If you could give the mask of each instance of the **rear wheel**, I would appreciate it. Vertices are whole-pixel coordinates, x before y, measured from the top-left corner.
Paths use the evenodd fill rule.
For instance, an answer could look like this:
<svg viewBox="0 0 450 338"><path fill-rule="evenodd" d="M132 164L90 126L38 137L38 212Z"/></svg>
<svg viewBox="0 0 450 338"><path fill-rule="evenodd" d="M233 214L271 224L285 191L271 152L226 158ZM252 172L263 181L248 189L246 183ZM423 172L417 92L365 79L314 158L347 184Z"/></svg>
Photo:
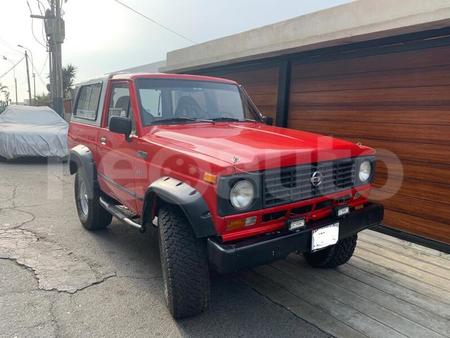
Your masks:
<svg viewBox="0 0 450 338"><path fill-rule="evenodd" d="M76 173L75 180L75 184L74 188L75 192L75 197L77 210L80 221L86 229L92 231L106 228L112 222L112 215L107 212L99 203L100 192L99 189L94 182L89 182L81 169ZM89 184L93 186L93 196L90 197L88 192Z"/></svg>
<svg viewBox="0 0 450 338"><path fill-rule="evenodd" d="M338 243L334 245L319 251L312 253L304 253L304 256L309 265L313 267L320 268L334 268L338 266L342 265L348 262L353 255L357 242L357 234L339 241Z"/></svg>
<svg viewBox="0 0 450 338"><path fill-rule="evenodd" d="M164 291L166 302L170 312L175 319L193 316L205 311L209 303L210 287L208 261L206 251L206 244L205 240L196 238L191 226L180 209L174 206L164 205L159 209L158 219L160 252L162 269L164 284Z"/></svg>

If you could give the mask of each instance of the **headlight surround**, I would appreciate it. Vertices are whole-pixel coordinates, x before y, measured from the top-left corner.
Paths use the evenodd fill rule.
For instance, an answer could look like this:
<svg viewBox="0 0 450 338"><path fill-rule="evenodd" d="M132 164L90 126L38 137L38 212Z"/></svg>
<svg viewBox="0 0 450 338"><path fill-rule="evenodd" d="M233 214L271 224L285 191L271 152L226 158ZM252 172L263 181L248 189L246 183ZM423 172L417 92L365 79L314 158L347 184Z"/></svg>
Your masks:
<svg viewBox="0 0 450 338"><path fill-rule="evenodd" d="M252 182L248 180L244 179L239 181L234 184L230 191L230 202L236 210L244 210L249 208L252 204L254 200L255 196L255 188Z"/></svg>
<svg viewBox="0 0 450 338"><path fill-rule="evenodd" d="M369 182L369 181L372 176L372 162L369 160L365 160L361 162L359 168L358 177L361 183L364 183Z"/></svg>

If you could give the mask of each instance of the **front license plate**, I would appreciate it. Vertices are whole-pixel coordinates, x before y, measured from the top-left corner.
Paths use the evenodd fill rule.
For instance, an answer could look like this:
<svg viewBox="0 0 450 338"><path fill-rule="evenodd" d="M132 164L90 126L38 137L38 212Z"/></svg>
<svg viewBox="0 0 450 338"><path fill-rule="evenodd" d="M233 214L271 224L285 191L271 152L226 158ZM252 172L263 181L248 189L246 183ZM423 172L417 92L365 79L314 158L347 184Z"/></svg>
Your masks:
<svg viewBox="0 0 450 338"><path fill-rule="evenodd" d="M339 222L331 225L317 229L312 231L312 239L311 250L314 251L333 245L337 243L339 238Z"/></svg>

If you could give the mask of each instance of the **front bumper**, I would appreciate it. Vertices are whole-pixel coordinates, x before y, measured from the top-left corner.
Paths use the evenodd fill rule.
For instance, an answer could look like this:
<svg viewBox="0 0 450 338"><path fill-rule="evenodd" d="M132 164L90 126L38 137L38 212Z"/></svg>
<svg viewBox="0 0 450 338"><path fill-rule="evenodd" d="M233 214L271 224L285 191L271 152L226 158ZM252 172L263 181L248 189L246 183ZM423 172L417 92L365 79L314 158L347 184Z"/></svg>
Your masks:
<svg viewBox="0 0 450 338"><path fill-rule="evenodd" d="M220 273L228 273L251 267L268 263L275 260L284 258L289 254L295 251L304 252L309 252L311 245L311 231L337 222L340 224L339 231L339 238L340 240L351 236L367 228L381 224L385 210L381 204L369 203L364 208L353 211L347 216L343 218L331 217L314 222L308 223L306 228L297 232L291 232L286 230L276 234L257 237L231 244L220 243L213 239L208 239L208 251L209 259L213 267Z"/></svg>

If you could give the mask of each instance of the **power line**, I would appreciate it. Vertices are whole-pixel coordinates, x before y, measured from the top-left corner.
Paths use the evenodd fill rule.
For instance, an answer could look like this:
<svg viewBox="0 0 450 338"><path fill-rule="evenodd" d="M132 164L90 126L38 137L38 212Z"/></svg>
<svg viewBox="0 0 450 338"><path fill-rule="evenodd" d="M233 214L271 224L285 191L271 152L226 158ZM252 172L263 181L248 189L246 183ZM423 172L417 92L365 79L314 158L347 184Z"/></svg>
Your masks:
<svg viewBox="0 0 450 338"><path fill-rule="evenodd" d="M21 59L17 62L9 69L1 75L0 74L0 79L7 75L7 74L20 64L24 59L24 57L21 58L23 59Z"/></svg>
<svg viewBox="0 0 450 338"><path fill-rule="evenodd" d="M170 32L191 43L196 44L197 42L170 28L169 27L162 24L155 20L140 12L126 4L119 0L112 0L124 7L138 15L157 25L166 30Z"/></svg>
<svg viewBox="0 0 450 338"><path fill-rule="evenodd" d="M7 41L0 37L0 43L1 43L6 47L12 51L16 52L14 53L22 54L22 52L20 52L16 49L10 46L13 46Z"/></svg>
<svg viewBox="0 0 450 338"><path fill-rule="evenodd" d="M32 69L34 72L34 74L38 76L38 78L44 86L45 88L46 84L41 75L41 73L38 73L34 64L32 60L31 63Z"/></svg>
<svg viewBox="0 0 450 338"><path fill-rule="evenodd" d="M47 53L46 52L46 57L44 62L39 73L41 76L47 64L47 62L49 58L49 54Z"/></svg>
<svg viewBox="0 0 450 338"><path fill-rule="evenodd" d="M42 46L42 47L46 48L48 47L39 41L39 40L36 36L34 30L34 20L35 19L31 18L31 27L32 35L36 42ZM28 0L26 2L30 12L30 15L34 14L33 13L29 2ZM40 10L39 6L39 2L38 5L39 10Z"/></svg>

